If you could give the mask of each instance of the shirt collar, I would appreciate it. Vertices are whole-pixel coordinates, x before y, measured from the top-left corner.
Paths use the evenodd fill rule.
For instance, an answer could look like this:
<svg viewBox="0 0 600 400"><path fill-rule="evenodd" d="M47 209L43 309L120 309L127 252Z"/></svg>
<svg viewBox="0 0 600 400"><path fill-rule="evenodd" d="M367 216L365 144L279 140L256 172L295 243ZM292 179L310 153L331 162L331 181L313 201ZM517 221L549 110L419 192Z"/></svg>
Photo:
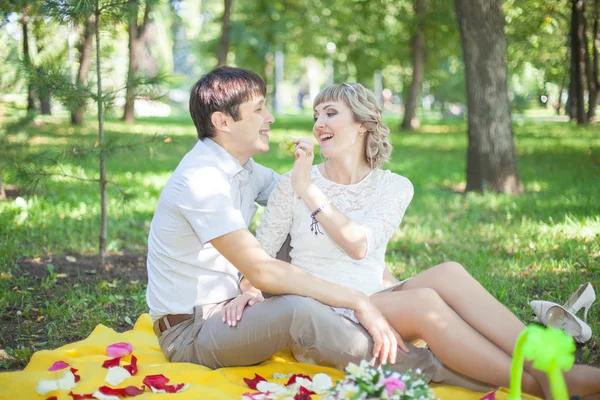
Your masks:
<svg viewBox="0 0 600 400"><path fill-rule="evenodd" d="M237 159L218 144L211 139L207 138L202 141L214 155L215 155L219 165L230 179L242 172L246 172L242 175L252 174L253 170L253 166L254 162L252 158L243 166L237 161Z"/></svg>

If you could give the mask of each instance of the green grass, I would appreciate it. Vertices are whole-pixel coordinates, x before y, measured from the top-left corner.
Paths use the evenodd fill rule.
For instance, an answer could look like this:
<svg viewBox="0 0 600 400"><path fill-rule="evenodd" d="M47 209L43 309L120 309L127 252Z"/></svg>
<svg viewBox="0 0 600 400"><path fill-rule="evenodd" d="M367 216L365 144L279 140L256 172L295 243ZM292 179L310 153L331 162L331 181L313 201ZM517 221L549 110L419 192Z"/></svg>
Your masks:
<svg viewBox="0 0 600 400"><path fill-rule="evenodd" d="M466 127L465 122L426 122L417 133L401 133L393 129L394 155L387 168L410 178L415 187L415 197L388 249L388 262L397 277L408 277L442 261L453 260L460 262L495 296L526 322L531 322L533 315L528 305L528 300L541 299L564 303L579 284L589 281L600 285L600 138L597 127L580 128L568 123L515 123L519 171L528 192L518 197L495 194L457 194L465 181ZM4 348L10 357L0 361L0 369L23 368L33 351L55 347L86 337L99 322L120 330L129 329L139 314L145 312L145 285L125 275L112 280L92 279L83 272L75 279L62 279L50 268L41 275L23 274L18 262L23 258L41 257L42 263L51 254L56 260L66 255L87 256L96 253L100 211L98 185L54 177L44 192L24 195L22 200L0 202L0 349ZM109 179L136 194L134 201L122 203L114 186L110 186L109 252L140 254L145 252L148 229L160 191L181 158L195 143L195 132L189 118L145 119L129 126L115 120L106 121L107 135L122 143L139 143L156 134L171 138L148 146L135 146L113 154L108 163ZM37 157L36 163L44 164L43 151L94 145L97 126L89 119L83 128L72 128L63 116L36 118L35 123L9 135L11 141L26 139L25 155ZM273 130L273 143L288 135L310 136L311 115L278 117ZM578 350L578 361L600 364L600 306L595 305L587 317L595 334L592 340ZM269 153L258 156L256 160L281 172L289 170L292 162L274 145ZM64 162L64 172L97 177L97 160L78 159ZM8 120L19 116L12 105L0 104L2 112ZM15 177L9 164L5 176L9 184ZM389 122L397 128L399 119Z"/></svg>

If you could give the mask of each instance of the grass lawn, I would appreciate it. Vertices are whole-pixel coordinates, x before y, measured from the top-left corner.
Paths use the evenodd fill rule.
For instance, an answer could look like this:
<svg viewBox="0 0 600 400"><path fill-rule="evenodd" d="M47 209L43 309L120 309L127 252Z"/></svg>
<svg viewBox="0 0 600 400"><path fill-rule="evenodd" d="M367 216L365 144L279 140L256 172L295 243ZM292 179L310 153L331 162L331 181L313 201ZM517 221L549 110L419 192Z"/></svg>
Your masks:
<svg viewBox="0 0 600 400"><path fill-rule="evenodd" d="M519 170L528 193L518 197L494 194L459 194L465 183L466 123L425 122L418 133L401 133L393 128L394 156L386 167L413 180L416 195L388 249L387 261L398 278L408 277L447 259L461 263L495 296L527 323L534 317L527 303L535 298L563 303L584 281L600 285L600 141L599 127L581 128L569 123L515 123ZM24 368L33 351L52 348L86 337L99 322L119 330L129 330L139 315L145 312L145 254L148 229L160 191L183 155L195 144L195 133L189 118L143 119L130 126L113 119L106 122L107 136L121 143L133 144L148 140L155 133L169 138L150 145L127 147L111 155L108 164L109 180L134 193L136 199L123 203L115 186L110 186L109 263L103 268L96 257L99 227L99 193L97 185L60 177L52 177L43 193L17 192L18 197L0 203L0 350L0 369ZM8 136L9 144L23 143L22 152L40 165L46 162L42 152L93 146L97 136L93 119L78 129L70 126L65 115L38 118ZM291 169L292 159L283 155L276 143L286 135L310 135L312 120L307 116L280 116L274 125L271 151L255 159L281 173ZM584 346L578 346L578 361L600 365L600 300L587 315L595 336ZM65 159L61 167L64 173L97 178L97 161L92 158ZM0 102L0 123L7 123L20 116L10 104ZM12 165L8 163L5 172L6 183L15 183ZM390 125L397 127L400 120L390 120Z"/></svg>

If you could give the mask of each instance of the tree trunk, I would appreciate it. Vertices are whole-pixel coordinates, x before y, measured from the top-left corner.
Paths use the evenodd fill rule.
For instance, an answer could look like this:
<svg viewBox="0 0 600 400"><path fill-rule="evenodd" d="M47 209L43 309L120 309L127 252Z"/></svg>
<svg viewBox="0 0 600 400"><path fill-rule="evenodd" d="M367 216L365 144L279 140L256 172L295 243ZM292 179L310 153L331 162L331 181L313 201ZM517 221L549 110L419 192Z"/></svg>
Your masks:
<svg viewBox="0 0 600 400"><path fill-rule="evenodd" d="M95 25L96 49L97 87L97 95L99 139L99 145L101 149L100 154L100 179L99 179L101 199L101 225L99 237L99 251L101 259L101 266L104 267L106 258L107 227L108 221L107 181L106 166L106 155L104 147L104 119L103 100L101 74L100 37L100 10L98 0L96 0Z"/></svg>
<svg viewBox="0 0 600 400"><path fill-rule="evenodd" d="M23 11L22 20L23 49L23 59L26 61L30 61L29 44L28 28L29 18L29 6L26 6ZM35 101L35 95L32 84L28 84L27 89L28 94L27 97L27 111L31 112L36 110Z"/></svg>
<svg viewBox="0 0 600 400"><path fill-rule="evenodd" d="M501 0L454 0L461 36L465 65L468 114L467 191L482 191L487 189L497 192L516 194L524 191L517 169L516 156L507 86L507 56Z"/></svg>
<svg viewBox="0 0 600 400"><path fill-rule="evenodd" d="M402 130L415 130L420 126L419 121L416 116L416 112L419 95L421 91L422 82L424 74L425 54L425 0L416 0L415 11L417 22L417 27L412 39L412 55L413 71L411 84L406 98L404 119L401 126Z"/></svg>
<svg viewBox="0 0 600 400"><path fill-rule="evenodd" d="M50 93L44 88L39 88L37 92L40 102L40 109L42 115L51 115L51 106ZM36 54L42 54L44 51L44 47L42 43L41 37L37 36L41 33L38 31L34 30L35 44L37 49Z"/></svg>
<svg viewBox="0 0 600 400"><path fill-rule="evenodd" d="M4 183L3 180L2 171L0 168L0 200L2 200L6 199L6 195Z"/></svg>
<svg viewBox="0 0 600 400"><path fill-rule="evenodd" d="M93 38L95 30L95 20L93 15L86 21L83 34L78 45L79 55L79 67L76 79L76 85L79 87L85 87L88 83L88 74L91 66L92 58L92 50ZM73 111L71 113L71 122L75 125L81 125L83 122L83 116L85 109L85 104L82 104Z"/></svg>
<svg viewBox="0 0 600 400"><path fill-rule="evenodd" d="M586 37L585 32L585 24L583 20L583 6L584 0L572 0L571 42L572 55L573 59L573 91L575 96L572 100L574 103L575 111L574 115L578 124L583 125L587 124L587 115L585 111L585 104L584 99L586 70L585 53L586 55L585 41Z"/></svg>
<svg viewBox="0 0 600 400"><path fill-rule="evenodd" d="M220 40L218 46L217 53L217 57L218 61L217 66L226 65L229 45L230 25L230 16L231 12L232 0L224 0L224 12L222 20L222 30Z"/></svg>
<svg viewBox="0 0 600 400"><path fill-rule="evenodd" d="M591 121L595 120L595 116L596 106L600 100L600 84L599 67L600 57L599 53L600 45L600 0L595 0L594 4L593 15L592 44L592 66L590 70L589 80L593 83L593 93L590 87L589 101L588 118Z"/></svg>
<svg viewBox="0 0 600 400"><path fill-rule="evenodd" d="M558 94L558 100L556 108L556 115L560 115L562 106L562 95L564 88L565 82L565 78L563 77L560 84Z"/></svg>
<svg viewBox="0 0 600 400"><path fill-rule="evenodd" d="M139 5L135 1L130 12L128 32L129 32L129 63L126 92L126 100L124 108L124 112L123 121L130 123L135 121L134 106L137 90L136 79L139 75L141 62L146 40L146 32L149 21L150 5L146 0L143 20L140 26L138 23L138 13Z"/></svg>

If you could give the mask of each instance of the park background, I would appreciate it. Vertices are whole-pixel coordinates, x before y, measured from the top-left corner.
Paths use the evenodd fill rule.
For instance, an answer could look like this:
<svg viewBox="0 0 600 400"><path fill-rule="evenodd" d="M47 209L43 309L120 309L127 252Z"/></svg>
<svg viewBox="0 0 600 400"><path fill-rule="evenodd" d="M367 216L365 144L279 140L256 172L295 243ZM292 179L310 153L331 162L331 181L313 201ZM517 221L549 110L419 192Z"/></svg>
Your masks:
<svg viewBox="0 0 600 400"><path fill-rule="evenodd" d="M255 159L283 174L293 163L277 146L284 136L311 137L313 96L329 82L358 81L375 92L381 103L394 146L393 158L385 167L410 178L415 187L415 197L388 248L387 261L396 277L405 278L445 260L457 260L527 324L533 321L529 300L542 299L563 304L582 282L600 284L600 130L597 125L600 0L475 0L350 0L98 1L0 1L0 369L22 369L36 350L49 349L86 337L100 322L119 331L129 330L139 315L147 311L145 258L147 234L160 191L183 155L192 147L197 138L186 108L189 88L202 74L223 63L253 69L266 78L269 106L275 115L269 152ZM594 304L587 318L594 332L591 341L576 348L578 362L600 365L599 307Z"/></svg>

